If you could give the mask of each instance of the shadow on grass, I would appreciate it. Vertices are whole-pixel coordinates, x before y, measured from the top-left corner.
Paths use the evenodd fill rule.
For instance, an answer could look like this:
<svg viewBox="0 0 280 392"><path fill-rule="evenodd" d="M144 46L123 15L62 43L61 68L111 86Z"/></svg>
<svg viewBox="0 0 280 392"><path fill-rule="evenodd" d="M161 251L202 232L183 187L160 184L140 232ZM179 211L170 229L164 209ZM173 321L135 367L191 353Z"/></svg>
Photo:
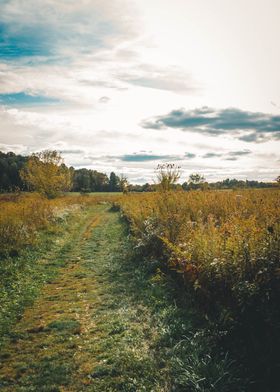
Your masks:
<svg viewBox="0 0 280 392"><path fill-rule="evenodd" d="M115 224L111 226L109 239L118 245L118 251L114 251L114 243L111 244L113 255L105 257L107 263L98 263L94 268L99 279L106 288L106 298L103 305L97 309L96 316L98 328L107 333L101 344L103 366L99 366L92 374L96 391L106 390L119 391L190 391L212 391L227 392L246 391L245 381L241 382L237 365L224 353L217 354L205 325L187 301L182 302L173 279L160 271L160 261L149 261L135 255L126 227L113 213ZM100 247L104 247L102 229L96 229L95 238Z"/></svg>

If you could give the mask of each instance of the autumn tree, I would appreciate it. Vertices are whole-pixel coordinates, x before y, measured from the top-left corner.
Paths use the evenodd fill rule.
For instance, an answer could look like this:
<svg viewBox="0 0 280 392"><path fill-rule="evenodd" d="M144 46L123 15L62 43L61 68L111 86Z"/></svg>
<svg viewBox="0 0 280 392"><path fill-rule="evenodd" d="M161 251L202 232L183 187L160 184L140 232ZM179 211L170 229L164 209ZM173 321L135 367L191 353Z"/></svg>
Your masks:
<svg viewBox="0 0 280 392"><path fill-rule="evenodd" d="M178 166L174 164L170 163L165 163L163 164L159 164L156 169L156 178L159 190L164 191L169 191L175 188L175 184L179 179L181 175L181 168Z"/></svg>
<svg viewBox="0 0 280 392"><path fill-rule="evenodd" d="M29 158L24 168L20 171L20 175L24 182L28 185L30 189L38 192L49 198L54 198L61 192L67 191L71 189L72 183L73 171L69 169L64 163L60 153L56 151L46 150L41 152L32 154Z"/></svg>
<svg viewBox="0 0 280 392"><path fill-rule="evenodd" d="M121 174L119 178L119 184L121 192L126 193L128 193L129 187L129 185L127 177L123 174Z"/></svg>

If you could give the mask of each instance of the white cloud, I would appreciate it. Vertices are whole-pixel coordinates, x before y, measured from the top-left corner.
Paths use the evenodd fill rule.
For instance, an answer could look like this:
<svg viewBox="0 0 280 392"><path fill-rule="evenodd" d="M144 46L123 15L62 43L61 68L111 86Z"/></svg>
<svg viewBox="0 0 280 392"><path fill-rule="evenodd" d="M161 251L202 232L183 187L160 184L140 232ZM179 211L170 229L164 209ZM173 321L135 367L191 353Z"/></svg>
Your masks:
<svg viewBox="0 0 280 392"><path fill-rule="evenodd" d="M203 159L203 155L210 153L223 155L248 148L246 141L234 140L226 135L211 137L177 129L161 131L142 129L139 125L144 119L171 112L175 108L184 107L188 110L205 106L222 108L235 107L245 111L279 113L279 75L280 59L274 48L280 31L277 17L278 3L273 0L256 2L239 0L229 5L220 0L207 3L201 0L163 2L159 0L108 1L98 0L32 0L24 2L20 0L8 0L1 3L0 27L5 29L6 42L0 39L0 94L24 93L31 95L56 98L62 102L56 105L27 106L7 103L0 109L1 132L0 137L1 148L27 153L45 148L64 149L66 162L80 167L84 165L108 172L113 170L127 174L132 181L152 180L155 162L125 162L115 157L148 151L152 155L180 157L185 178L193 171L204 173L209 180L230 176L271 179L277 174L279 164L277 160L280 141L269 141L262 144L250 143L252 153L232 161L222 161L220 156ZM196 155L194 159L181 159L188 152ZM259 23L262 15L266 16L263 25Z"/></svg>

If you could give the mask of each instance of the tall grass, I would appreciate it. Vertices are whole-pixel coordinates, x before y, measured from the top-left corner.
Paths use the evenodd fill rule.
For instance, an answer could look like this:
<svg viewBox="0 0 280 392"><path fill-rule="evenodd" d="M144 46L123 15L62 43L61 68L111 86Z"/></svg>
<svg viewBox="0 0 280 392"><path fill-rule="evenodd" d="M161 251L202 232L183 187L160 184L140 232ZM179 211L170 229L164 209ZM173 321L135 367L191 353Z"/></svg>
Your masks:
<svg viewBox="0 0 280 392"><path fill-rule="evenodd" d="M27 197L18 196L17 198L13 197L2 199L0 202L0 252L2 256L6 256L18 253L22 248L33 244L36 240L36 234L38 230L46 227L53 217L53 211L49 202L45 199L38 195L34 195Z"/></svg>
<svg viewBox="0 0 280 392"><path fill-rule="evenodd" d="M280 292L280 190L243 190L242 191L166 192L143 195L129 195L121 200L120 205L123 215L130 225L135 241L135 247L150 258L160 260L163 268L176 272L184 288L181 295L189 295L194 301L197 308L215 326L217 338L242 356L248 367L255 367L252 371L260 380L270 379L271 383L275 383L279 361L276 357L280 344L279 332L280 324L280 310L279 306Z"/></svg>
<svg viewBox="0 0 280 392"><path fill-rule="evenodd" d="M203 296L205 302L208 298L212 298L216 291L233 291L233 296L239 297L240 292L252 295L255 290L277 282L279 278L280 234L280 191L243 191L239 193L231 192L191 192L187 193L177 192L151 194L139 197L130 195L121 201L122 212L131 225L131 229L136 239L136 246L155 256L161 256L169 267L181 274L186 285L190 286ZM221 302L231 300L227 297L222 297Z"/></svg>
<svg viewBox="0 0 280 392"><path fill-rule="evenodd" d="M46 229L51 225L77 208L100 202L105 199L101 196L73 196L61 197L50 200L36 193L24 194L7 194L0 196L0 258L18 255L22 250L35 244L38 238L38 235L41 230ZM106 200L110 200L109 196Z"/></svg>
<svg viewBox="0 0 280 392"><path fill-rule="evenodd" d="M13 324L21 315L26 305L32 303L40 288L55 272L63 263L59 257L53 262L48 263L49 254L61 248L66 243L76 236L75 229L78 223L87 217L87 207L103 201L103 196L67 196L49 200L35 193L17 194L0 195L0 346L3 338Z"/></svg>

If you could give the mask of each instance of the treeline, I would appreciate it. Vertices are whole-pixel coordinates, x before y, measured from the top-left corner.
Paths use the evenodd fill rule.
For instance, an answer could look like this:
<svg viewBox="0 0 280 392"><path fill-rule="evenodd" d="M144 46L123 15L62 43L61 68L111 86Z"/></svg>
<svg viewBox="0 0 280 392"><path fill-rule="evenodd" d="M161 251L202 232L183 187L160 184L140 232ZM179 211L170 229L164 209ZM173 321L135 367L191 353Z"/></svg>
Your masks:
<svg viewBox="0 0 280 392"><path fill-rule="evenodd" d="M111 173L109 177L105 174L94 170L83 168L82 169L74 170L73 175L73 186L72 190L78 192L115 192L120 191L120 180L118 176L113 172Z"/></svg>
<svg viewBox="0 0 280 392"><path fill-rule="evenodd" d="M152 192L156 190L157 185L148 183L142 184L128 184L127 179L112 172L108 175L95 170L83 168L78 170L71 167L69 169L72 174L72 191L85 193L90 192L117 192L121 191L138 192ZM28 191L28 187L20 175L20 172L28 162L29 157L16 154L12 152L4 153L0 151L0 192ZM181 184L173 184L173 188L186 190L199 189L205 190L210 189L260 188L275 187L278 184L271 182L261 182L252 180L248 180L226 179L222 181L209 183L205 181L204 177L198 174L191 174L189 179Z"/></svg>
<svg viewBox="0 0 280 392"><path fill-rule="evenodd" d="M18 189L21 190L27 190L26 187L19 174L21 169L23 168L29 158L25 156L17 155L12 152L4 153L0 151L0 191L3 192L14 191Z"/></svg>
<svg viewBox="0 0 280 392"><path fill-rule="evenodd" d="M155 190L154 185L147 184L141 185L133 185L129 184L124 176L119 176L112 171L109 176L107 174L90 169L83 168L81 169L75 169L71 166L69 169L72 175L72 185L71 190L75 192L87 193L90 192L119 192L124 190L138 192L151 191ZM27 163L30 157L16 154L12 152L5 153L0 151L0 192L4 193L5 192L26 191L30 189L23 180L20 173Z"/></svg>
<svg viewBox="0 0 280 392"><path fill-rule="evenodd" d="M210 183L206 182L196 183L191 181L185 182L182 184L182 188L185 190L200 189L204 190L207 189L234 189L257 188L272 188L278 185L274 182L261 182L254 180L239 180L234 178L232 179L227 178L227 179L221 181L213 182Z"/></svg>
<svg viewBox="0 0 280 392"><path fill-rule="evenodd" d="M276 184L272 182L261 182L254 180L249 180L243 181L245 180L229 179L225 179L227 180L220 181L213 183L209 183L210 187L214 187L216 189L224 189L245 188L262 188L275 187Z"/></svg>
<svg viewBox="0 0 280 392"><path fill-rule="evenodd" d="M83 192L117 192L122 190L123 188L124 179L118 176L113 172L108 176L107 174L99 172L95 170L87 169L75 169L71 166L69 169L72 174L72 191ZM12 152L5 153L0 151L0 192L28 191L28 188L25 181L24 182L20 173L27 163L30 157L16 154Z"/></svg>

